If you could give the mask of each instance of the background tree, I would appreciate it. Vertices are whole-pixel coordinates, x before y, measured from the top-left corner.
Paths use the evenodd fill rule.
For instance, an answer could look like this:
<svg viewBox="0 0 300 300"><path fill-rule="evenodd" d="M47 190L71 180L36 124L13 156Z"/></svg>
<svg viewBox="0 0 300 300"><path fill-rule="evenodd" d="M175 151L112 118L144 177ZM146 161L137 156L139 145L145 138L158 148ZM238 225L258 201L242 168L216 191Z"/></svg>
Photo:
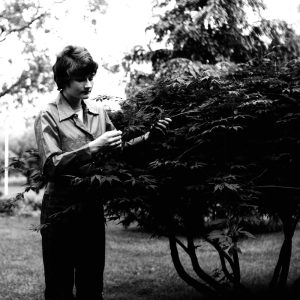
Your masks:
<svg viewBox="0 0 300 300"><path fill-rule="evenodd" d="M131 82L128 89L129 94L135 93L135 89L129 87L137 85L144 86L145 76L133 69L133 63L151 62L154 72L147 78L159 77L161 69L169 69L168 63L176 60L178 66L181 61L185 65L187 60L192 62L198 67L204 64L215 64L219 62L226 61L237 63L245 62L258 56L264 56L267 50L271 48L274 54L273 59L287 61L299 56L299 39L292 28L285 21L270 21L262 18L259 12L265 8L262 0L244 0L189 0L181 1L157 0L154 9L158 20L146 29L155 35L147 50L137 45L124 59L124 66L131 75ZM157 42L166 47L156 50L151 50L151 44ZM258 20L254 23L250 23L248 15L252 13ZM178 73L182 70L179 68Z"/></svg>
<svg viewBox="0 0 300 300"><path fill-rule="evenodd" d="M85 18L90 20L93 25L96 25L97 21L97 19L95 16L95 15L104 14L106 11L108 5L106 1L104 0L88 0L88 10L85 16Z"/></svg>
<svg viewBox="0 0 300 300"><path fill-rule="evenodd" d="M188 0L184 1L177 1L172 5L170 9L166 9L163 15L159 15L159 20L154 24L146 29L154 31L156 41L160 42L165 39L168 46L170 46L173 52L172 57L183 57L207 63L214 63L218 61L226 59L236 62L244 62L264 52L267 47L261 38L264 37L270 38L272 46L279 45L285 46L287 40L286 31L292 31L285 22L281 21L275 22L269 22L260 17L260 11L265 8L263 1L259 0L252 1L244 0L227 1L225 0ZM155 9L165 7L173 1L157 1ZM258 19L254 24L249 23L248 15L252 11ZM291 51L289 54L294 57L298 52Z"/></svg>
<svg viewBox="0 0 300 300"><path fill-rule="evenodd" d="M0 38L1 45L7 54L9 51L6 47L6 43L8 40L17 39L23 44L22 55L25 62L26 60L25 69L16 77L9 81L7 77L7 82L3 83L0 92L0 99L6 95L12 95L17 102L21 103L24 97L28 98L31 93L35 92L42 93L52 88L51 80L49 80L50 74L50 67L48 54L46 49L37 49L35 42L35 35L37 32L42 31L46 34L47 30L43 27L45 20L49 15L49 12L42 8L39 4L39 2L29 0L23 1L16 0L14 1L5 1L2 5L2 9L0 15L0 29L1 27ZM9 63L13 63L14 58L7 57L7 58L2 57L2 59L7 59ZM35 34L33 32L35 29Z"/></svg>
<svg viewBox="0 0 300 300"><path fill-rule="evenodd" d="M7 95L13 96L15 102L20 103L26 100L30 102L39 95L54 89L54 82L52 78L50 52L40 41L46 38L46 36L56 29L52 22L61 17L54 15L55 10L54 8L59 7L62 16L70 14L70 9L68 1L64 0L59 1L53 0L41 3L39 1L27 0L5 0L0 7L0 47L2 47L2 61L10 68L20 56L16 58L10 56L9 47L19 47L23 61L18 74L13 74L12 78L6 75L5 81L0 88L0 97L3 103L3 97ZM96 25L99 14L104 14L108 4L103 0L87 0L83 2L82 21Z"/></svg>

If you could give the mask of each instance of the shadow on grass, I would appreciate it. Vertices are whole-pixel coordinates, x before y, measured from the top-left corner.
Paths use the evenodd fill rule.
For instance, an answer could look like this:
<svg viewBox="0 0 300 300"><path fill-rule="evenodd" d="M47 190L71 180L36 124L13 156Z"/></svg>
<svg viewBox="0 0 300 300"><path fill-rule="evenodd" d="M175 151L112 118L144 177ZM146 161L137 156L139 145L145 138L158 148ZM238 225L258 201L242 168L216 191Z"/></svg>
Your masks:
<svg viewBox="0 0 300 300"><path fill-rule="evenodd" d="M146 281L142 279L133 280L116 285L107 286L105 290L105 299L110 300L123 300L127 299L134 300L140 299L147 300L177 300L181 299L192 300L201 299L200 295L195 290L190 287L179 284L177 282L174 284L162 284L158 285L155 281Z"/></svg>
<svg viewBox="0 0 300 300"><path fill-rule="evenodd" d="M117 286L111 286L106 288L105 299L110 300L123 300L127 299L134 300L140 299L147 300L272 300L276 299L293 300L299 300L299 287L296 289L285 289L281 291L269 291L265 286L258 286L248 294L232 293L226 296L204 296L199 293L190 287L183 287L179 284L167 284L155 287L152 283L146 282L142 280L138 280L130 282L125 282Z"/></svg>

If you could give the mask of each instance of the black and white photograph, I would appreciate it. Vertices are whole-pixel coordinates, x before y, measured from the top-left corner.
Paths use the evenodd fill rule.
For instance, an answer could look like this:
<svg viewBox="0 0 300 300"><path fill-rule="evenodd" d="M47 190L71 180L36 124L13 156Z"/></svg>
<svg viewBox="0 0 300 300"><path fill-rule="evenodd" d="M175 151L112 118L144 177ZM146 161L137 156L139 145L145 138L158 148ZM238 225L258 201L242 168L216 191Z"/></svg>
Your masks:
<svg viewBox="0 0 300 300"><path fill-rule="evenodd" d="M2 0L0 4L0 300L260 300L275 299L298 300L300 296L300 0Z"/></svg>

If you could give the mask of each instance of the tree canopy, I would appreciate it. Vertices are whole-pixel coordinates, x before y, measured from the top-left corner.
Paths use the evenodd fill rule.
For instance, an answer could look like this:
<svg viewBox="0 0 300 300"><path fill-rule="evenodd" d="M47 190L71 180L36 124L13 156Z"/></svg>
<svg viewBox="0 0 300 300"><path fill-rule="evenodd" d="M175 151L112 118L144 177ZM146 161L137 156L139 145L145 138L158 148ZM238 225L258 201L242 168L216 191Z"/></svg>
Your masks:
<svg viewBox="0 0 300 300"><path fill-rule="evenodd" d="M40 2L31 0L4 0L0 7L0 47L3 49L1 58L4 65L17 69L17 65L16 61L20 58L21 62L19 68L11 77L6 75L5 80L0 87L0 97L3 103L3 97L7 95L13 96L15 103L21 104L25 99L30 102L35 97L40 94L50 91L54 88L54 82L52 76L50 52L47 45L40 42L43 40L53 36L55 29L53 22L63 16L69 15L71 10L70 5L71 1L64 0L58 1L53 0ZM106 0L86 0L81 3L83 8L81 16L83 22L96 25L99 15L105 13L107 5ZM9 51L9 47L19 48L20 50L18 57L14 57ZM55 14L56 9L60 9L60 15Z"/></svg>
<svg viewBox="0 0 300 300"><path fill-rule="evenodd" d="M9 81L3 83L0 92L0 99L6 95L13 95L15 100L21 103L22 99L25 95L29 96L34 91L41 93L46 91L53 86L50 79L49 81L50 71L49 59L46 49L36 49L35 36L33 31L43 30L43 25L49 13L38 4L38 2L29 0L25 1L5 1L0 16L0 26L1 30L0 37L1 47L5 48L6 43L8 40L17 38L22 44L22 56L27 63L24 70L21 70L19 75ZM8 63L12 64L15 59L6 54L6 57L1 58L8 60ZM7 47L5 53L9 53Z"/></svg>
<svg viewBox="0 0 300 300"><path fill-rule="evenodd" d="M138 83L137 77L144 75L133 70L132 66L133 62L152 62L153 72L155 75L168 61L178 58L182 58L206 64L213 64L223 61L228 61L238 63L245 62L258 56L264 56L267 50L272 50L278 60L288 61L299 56L299 39L295 32L285 21L275 20L267 20L261 17L260 13L265 7L262 0L186 0L182 1L158 0L154 6L154 12L156 16L156 21L145 29L154 33L154 38L149 44L149 50L139 46L133 48L132 52L124 57L124 65L127 70L132 72L133 85ZM248 16L251 12L255 17L257 22L250 22ZM159 42L160 49L152 50L152 44Z"/></svg>

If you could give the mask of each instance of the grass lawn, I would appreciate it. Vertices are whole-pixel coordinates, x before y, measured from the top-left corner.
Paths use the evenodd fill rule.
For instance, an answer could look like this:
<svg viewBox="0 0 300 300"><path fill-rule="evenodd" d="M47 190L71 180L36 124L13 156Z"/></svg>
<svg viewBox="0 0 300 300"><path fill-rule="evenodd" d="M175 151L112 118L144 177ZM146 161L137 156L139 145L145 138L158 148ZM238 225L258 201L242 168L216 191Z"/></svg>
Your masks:
<svg viewBox="0 0 300 300"><path fill-rule="evenodd" d="M107 300L131 300L198 299L199 295L179 278L174 268L169 254L168 241L164 239L151 238L148 234L140 232L134 228L126 230L114 223L109 223L107 227L107 254L105 276L105 296ZM41 254L40 235L30 230L30 226L39 222L38 218L12 217L0 217L0 300L34 300L43 299L43 290L44 284ZM281 233L257 236L254 240L247 240L241 243L242 253L241 257L242 279L247 285L254 287L269 282L282 240ZM290 278L294 279L300 275L300 229L295 233ZM199 256L205 268L210 268L217 265L216 255L209 246L202 247Z"/></svg>

